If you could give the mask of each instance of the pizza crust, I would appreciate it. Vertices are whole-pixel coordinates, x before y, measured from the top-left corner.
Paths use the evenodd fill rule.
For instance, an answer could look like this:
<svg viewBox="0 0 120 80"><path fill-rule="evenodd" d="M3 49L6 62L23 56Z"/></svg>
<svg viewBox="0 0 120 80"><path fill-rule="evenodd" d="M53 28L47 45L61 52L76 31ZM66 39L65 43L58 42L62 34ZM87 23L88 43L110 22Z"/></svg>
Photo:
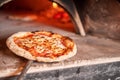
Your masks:
<svg viewBox="0 0 120 80"><path fill-rule="evenodd" d="M19 32L17 33L16 33L9 37L6 41L6 43L9 49L17 55L25 58L29 60L35 60L39 62L56 62L64 60L74 56L76 54L77 50L76 44L74 43L73 49L67 54L60 56L54 59L47 57L48 58L42 57L36 57L32 55L31 54L30 52L26 51L26 50L21 48L17 45L16 45L14 41L14 37L21 37L29 34L32 32Z"/></svg>
<svg viewBox="0 0 120 80"><path fill-rule="evenodd" d="M29 32L19 32L17 33L16 33L11 36L7 39L6 43L9 49L17 55L25 58L31 60L36 60L36 58L30 54L31 53L21 48L17 45L15 43L13 39L15 38L13 37L17 37L15 36L19 37L23 36L27 33Z"/></svg>
<svg viewBox="0 0 120 80"><path fill-rule="evenodd" d="M36 57L36 60L39 62L55 62L62 61L69 58L73 57L76 53L77 52L77 48L75 44L73 50L66 55L61 56L54 59L41 57Z"/></svg>

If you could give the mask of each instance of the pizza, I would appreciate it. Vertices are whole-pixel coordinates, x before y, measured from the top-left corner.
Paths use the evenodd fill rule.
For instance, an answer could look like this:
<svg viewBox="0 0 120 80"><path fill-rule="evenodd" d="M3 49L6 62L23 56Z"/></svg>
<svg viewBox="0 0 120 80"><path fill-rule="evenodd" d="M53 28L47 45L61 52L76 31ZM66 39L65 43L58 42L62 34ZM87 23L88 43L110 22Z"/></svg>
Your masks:
<svg viewBox="0 0 120 80"><path fill-rule="evenodd" d="M10 36L6 41L6 43L9 49L17 55L25 58L29 60L34 60L40 62L50 62L61 61L69 58L75 55L77 51L77 48L75 43L71 38L61 35L57 33L55 33L48 31L35 31L33 32L18 32Z"/></svg>
<svg viewBox="0 0 120 80"><path fill-rule="evenodd" d="M12 15L8 16L8 19L14 20L27 21L33 21L37 19L38 18L37 15L32 14L22 15L24 14L18 15L20 14L16 15Z"/></svg>

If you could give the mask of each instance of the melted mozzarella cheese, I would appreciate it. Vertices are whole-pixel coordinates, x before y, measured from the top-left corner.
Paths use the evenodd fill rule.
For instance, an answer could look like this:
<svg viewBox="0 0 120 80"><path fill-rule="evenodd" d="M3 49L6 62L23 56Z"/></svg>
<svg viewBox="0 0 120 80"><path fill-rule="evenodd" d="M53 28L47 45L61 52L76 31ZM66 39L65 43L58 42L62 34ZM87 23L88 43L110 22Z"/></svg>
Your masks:
<svg viewBox="0 0 120 80"><path fill-rule="evenodd" d="M37 38L37 41L39 41L39 48L36 48L36 51L40 53L44 52L44 51L48 53L57 53L55 54L59 53L62 53L64 51L65 47L61 42L61 39L58 38L54 38L46 36L39 36L39 40L38 38L38 36L35 38L34 36L35 40ZM42 45L42 46L41 47L41 45Z"/></svg>
<svg viewBox="0 0 120 80"><path fill-rule="evenodd" d="M43 52L48 53L55 53L56 54L63 53L66 48L66 46L62 44L61 39L62 38L48 37L50 36L40 35L33 35L32 38L26 37L28 38L20 39L20 40L22 43L21 44L29 48L34 47L34 49L37 51L35 52L41 53L45 53Z"/></svg>

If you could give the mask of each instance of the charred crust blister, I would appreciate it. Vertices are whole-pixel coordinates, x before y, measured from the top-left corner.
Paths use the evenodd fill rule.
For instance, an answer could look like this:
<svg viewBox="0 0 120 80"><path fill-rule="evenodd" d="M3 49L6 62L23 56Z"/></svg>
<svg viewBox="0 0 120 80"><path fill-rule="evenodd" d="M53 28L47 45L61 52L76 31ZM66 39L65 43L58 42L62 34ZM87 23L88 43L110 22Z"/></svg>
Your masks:
<svg viewBox="0 0 120 80"><path fill-rule="evenodd" d="M31 33L35 33L40 31L38 30L34 30L36 31L31 31Z"/></svg>
<svg viewBox="0 0 120 80"><path fill-rule="evenodd" d="M47 31L51 33L51 35L54 34L55 34L55 33L51 31Z"/></svg>
<svg viewBox="0 0 120 80"><path fill-rule="evenodd" d="M64 36L64 38L69 40L73 41L70 37L66 36Z"/></svg>

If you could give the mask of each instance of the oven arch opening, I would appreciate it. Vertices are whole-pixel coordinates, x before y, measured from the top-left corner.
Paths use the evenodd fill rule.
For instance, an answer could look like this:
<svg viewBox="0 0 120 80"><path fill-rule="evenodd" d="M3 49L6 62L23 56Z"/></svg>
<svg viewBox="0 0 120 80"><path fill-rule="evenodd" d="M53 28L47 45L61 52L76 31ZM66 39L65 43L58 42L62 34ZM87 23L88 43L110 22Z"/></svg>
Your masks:
<svg viewBox="0 0 120 80"><path fill-rule="evenodd" d="M37 20L35 20L36 22L41 23L43 24L52 26L58 28L68 31L73 32L75 32L74 25L71 20L69 15L62 7L58 5L57 8L54 8L53 6L53 2L48 0L35 0L37 1L31 0L13 0L9 2L10 3L5 4L0 8L3 10L8 12L5 13L10 13L10 17L12 13L14 15L18 14L19 17L19 15L23 16L22 15L24 16L27 15L27 16L29 15L33 17L35 19L36 19L35 15L37 15L38 19L37 17Z"/></svg>

